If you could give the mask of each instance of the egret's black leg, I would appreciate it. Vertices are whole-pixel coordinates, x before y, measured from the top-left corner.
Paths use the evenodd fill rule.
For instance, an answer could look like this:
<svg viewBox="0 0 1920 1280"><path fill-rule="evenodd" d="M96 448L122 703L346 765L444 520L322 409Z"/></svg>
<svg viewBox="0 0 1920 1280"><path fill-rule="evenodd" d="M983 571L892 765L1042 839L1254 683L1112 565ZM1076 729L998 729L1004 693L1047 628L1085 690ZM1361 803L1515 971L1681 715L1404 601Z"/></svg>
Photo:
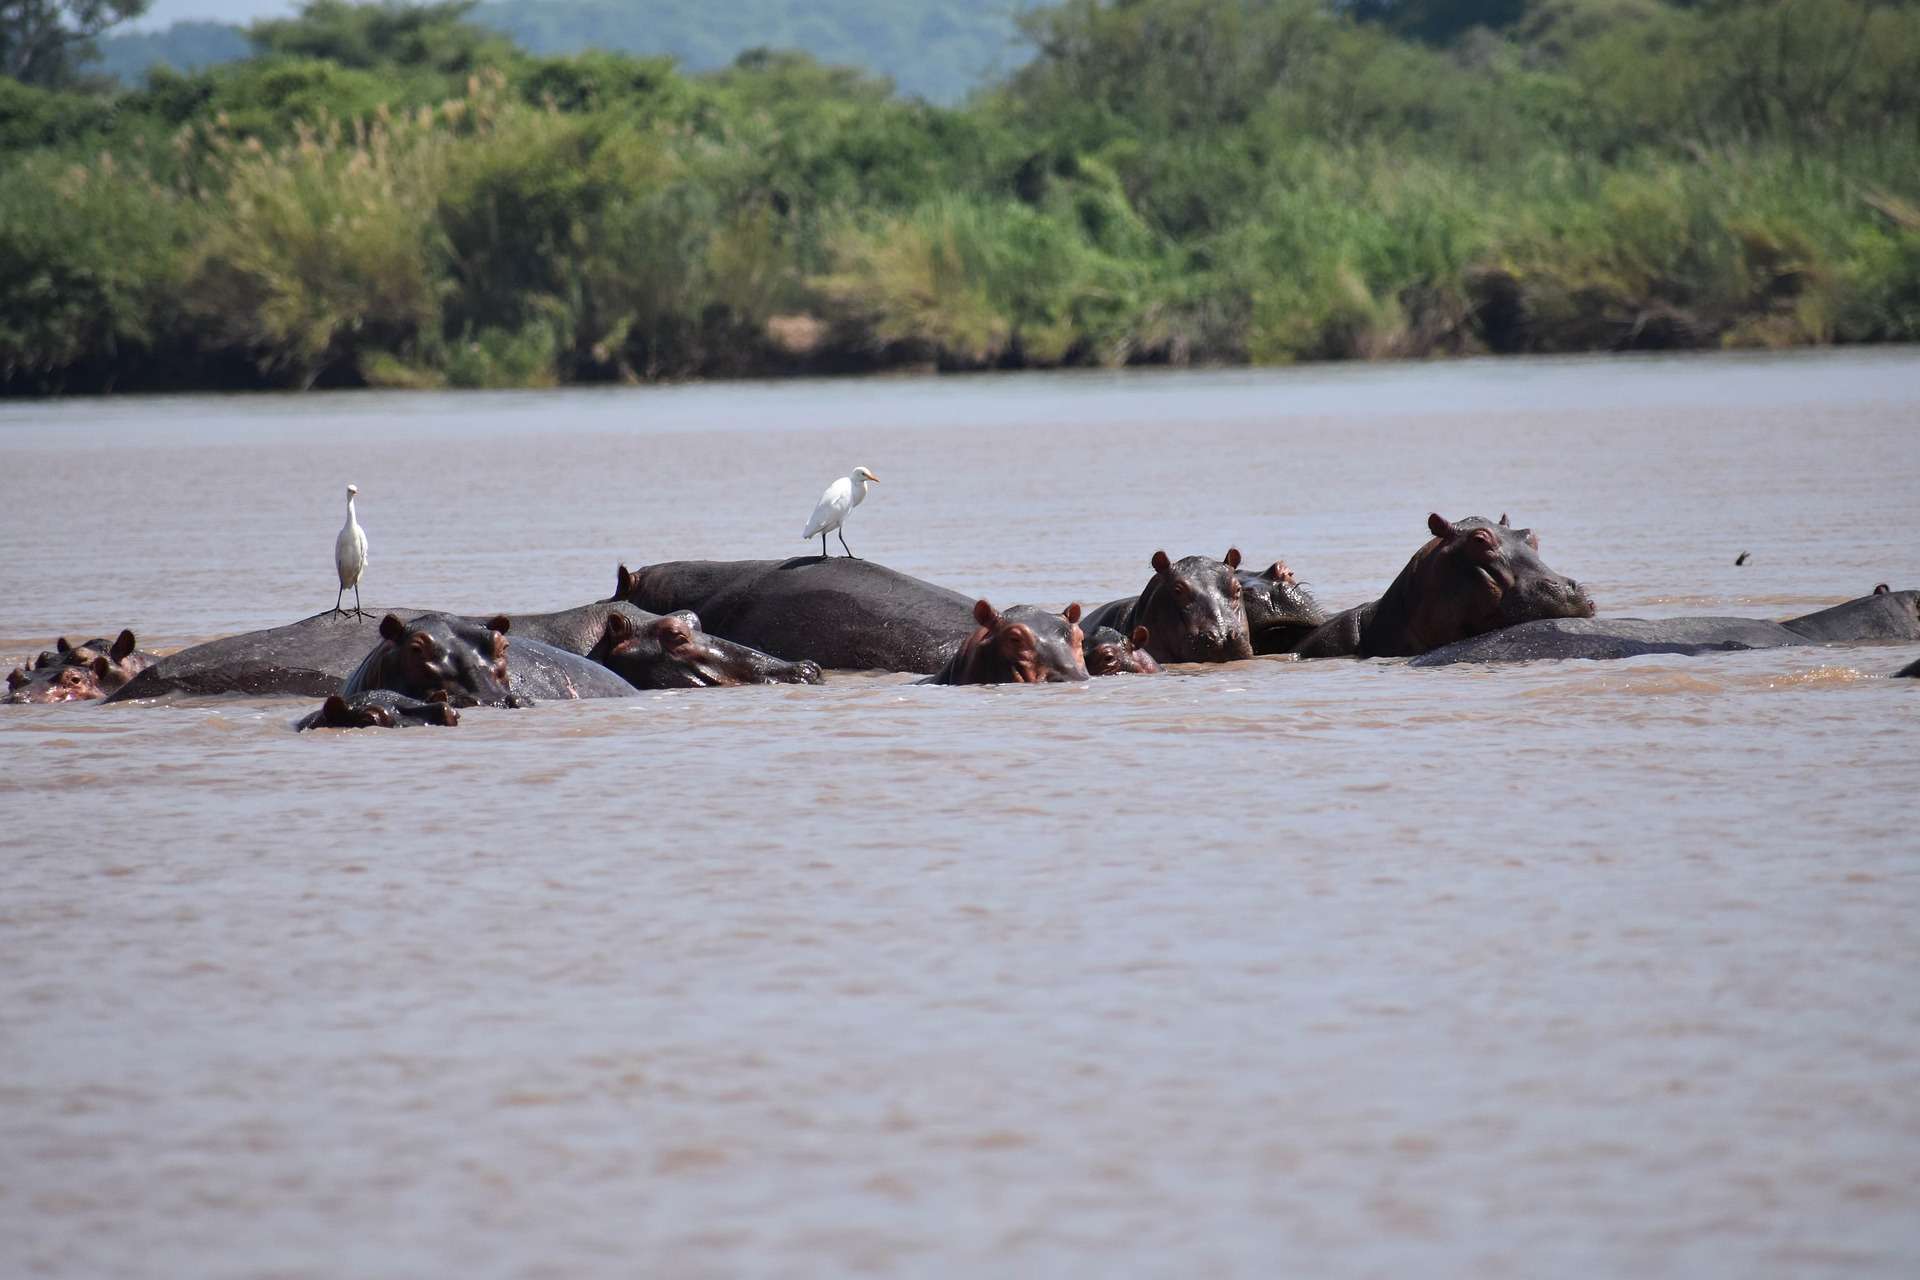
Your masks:
<svg viewBox="0 0 1920 1280"><path fill-rule="evenodd" d="M354 612L355 616L363 619L368 616L364 611L362 607L357 582L354 586L356 597L356 604Z"/></svg>
<svg viewBox="0 0 1920 1280"><path fill-rule="evenodd" d="M341 606L341 601L344 595L345 588L343 584L337 595L335 608L331 612L336 614L344 612Z"/></svg>
<svg viewBox="0 0 1920 1280"><path fill-rule="evenodd" d="M844 533L840 530L836 530L836 535L841 542L848 558L856 558L850 550L844 539Z"/></svg>
<svg viewBox="0 0 1920 1280"><path fill-rule="evenodd" d="M820 535L822 539L822 559L827 558L828 553L827 532L823 529Z"/></svg>

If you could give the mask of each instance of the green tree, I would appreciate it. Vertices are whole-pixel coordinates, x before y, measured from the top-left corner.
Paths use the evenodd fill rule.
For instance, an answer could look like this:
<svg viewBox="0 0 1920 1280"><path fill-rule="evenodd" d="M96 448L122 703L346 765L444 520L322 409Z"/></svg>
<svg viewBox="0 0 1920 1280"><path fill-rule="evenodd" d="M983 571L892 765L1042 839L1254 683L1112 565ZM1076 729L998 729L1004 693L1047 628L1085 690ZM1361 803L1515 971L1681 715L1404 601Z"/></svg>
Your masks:
<svg viewBox="0 0 1920 1280"><path fill-rule="evenodd" d="M500 38L465 21L476 0L444 0L438 3L412 4L392 0L379 4L356 4L341 0L309 0L295 18L257 22L249 30L250 39L264 52L330 60L351 68L366 69L392 65L428 67L442 72L468 72L490 60L499 61L509 55L509 47Z"/></svg>
<svg viewBox="0 0 1920 1280"><path fill-rule="evenodd" d="M96 56L92 39L111 26L140 15L148 8L151 0L0 0L0 73L25 83L45 87L59 87L76 79L79 66Z"/></svg>

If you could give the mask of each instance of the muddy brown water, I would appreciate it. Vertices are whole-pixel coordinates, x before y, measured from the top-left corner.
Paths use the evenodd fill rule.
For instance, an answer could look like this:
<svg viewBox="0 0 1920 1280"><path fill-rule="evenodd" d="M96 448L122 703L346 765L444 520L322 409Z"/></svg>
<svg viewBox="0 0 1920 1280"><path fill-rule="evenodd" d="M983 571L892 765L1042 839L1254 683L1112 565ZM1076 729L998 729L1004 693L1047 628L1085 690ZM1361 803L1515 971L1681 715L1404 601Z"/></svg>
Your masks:
<svg viewBox="0 0 1920 1280"><path fill-rule="evenodd" d="M1267 660L1066 688L920 689L891 676L469 714L457 730L293 735L287 702L0 709L0 1272L18 1276L1147 1275L1910 1275L1920 1238L1920 838L1913 803L1920 684L1882 678L1917 655L1912 645L1478 669ZM1 405L0 653L129 625L160 647L289 620L332 604L331 547L350 480L372 545L366 603L541 610L603 597L619 560L786 555L824 482L863 462L883 479L847 530L856 552L1000 603L1096 603L1140 586L1153 549L1286 559L1334 609L1375 595L1422 538L1425 513L1512 515L1612 613L1790 615L1920 576L1920 353L1903 352L732 385L505 394L126 399Z"/></svg>

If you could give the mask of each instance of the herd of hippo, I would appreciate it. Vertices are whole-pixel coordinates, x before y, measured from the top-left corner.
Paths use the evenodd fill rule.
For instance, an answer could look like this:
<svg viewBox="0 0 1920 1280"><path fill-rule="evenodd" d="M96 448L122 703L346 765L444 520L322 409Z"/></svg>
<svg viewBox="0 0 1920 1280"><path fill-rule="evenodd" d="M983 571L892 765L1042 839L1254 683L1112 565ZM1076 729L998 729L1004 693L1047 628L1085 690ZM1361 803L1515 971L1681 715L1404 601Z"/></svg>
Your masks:
<svg viewBox="0 0 1920 1280"><path fill-rule="evenodd" d="M337 609L277 628L224 638L160 658L139 651L134 633L58 646L9 674L7 702L107 701L231 693L325 698L298 728L456 724L461 706L525 706L537 700L630 696L642 689L823 681L822 669L914 672L934 684L1029 683L1158 671L1163 663L1223 663L1260 654L1410 658L1415 666L1573 658L1600 659L1841 642L1920 641L1920 591L1887 590L1784 622L1725 617L1600 620L1580 584L1548 568L1531 531L1481 517L1452 522L1432 514L1426 540L1379 598L1329 617L1283 563L1246 569L1236 548L1220 559L1152 554L1151 575L1140 592L1087 611L1019 605L1004 609L851 556L752 561L684 561L620 570L611 599L552 614L477 617L398 609L377 620ZM1920 661L1897 674L1920 676Z"/></svg>

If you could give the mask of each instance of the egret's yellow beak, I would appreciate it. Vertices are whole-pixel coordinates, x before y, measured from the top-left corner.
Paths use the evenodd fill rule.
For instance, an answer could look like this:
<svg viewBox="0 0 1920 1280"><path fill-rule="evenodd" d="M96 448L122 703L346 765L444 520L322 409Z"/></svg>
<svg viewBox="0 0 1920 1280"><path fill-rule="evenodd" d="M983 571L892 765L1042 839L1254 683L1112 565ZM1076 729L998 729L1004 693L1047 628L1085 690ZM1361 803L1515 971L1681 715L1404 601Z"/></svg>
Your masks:
<svg viewBox="0 0 1920 1280"><path fill-rule="evenodd" d="M868 480L873 483L879 483L879 477L869 471L867 475Z"/></svg>

